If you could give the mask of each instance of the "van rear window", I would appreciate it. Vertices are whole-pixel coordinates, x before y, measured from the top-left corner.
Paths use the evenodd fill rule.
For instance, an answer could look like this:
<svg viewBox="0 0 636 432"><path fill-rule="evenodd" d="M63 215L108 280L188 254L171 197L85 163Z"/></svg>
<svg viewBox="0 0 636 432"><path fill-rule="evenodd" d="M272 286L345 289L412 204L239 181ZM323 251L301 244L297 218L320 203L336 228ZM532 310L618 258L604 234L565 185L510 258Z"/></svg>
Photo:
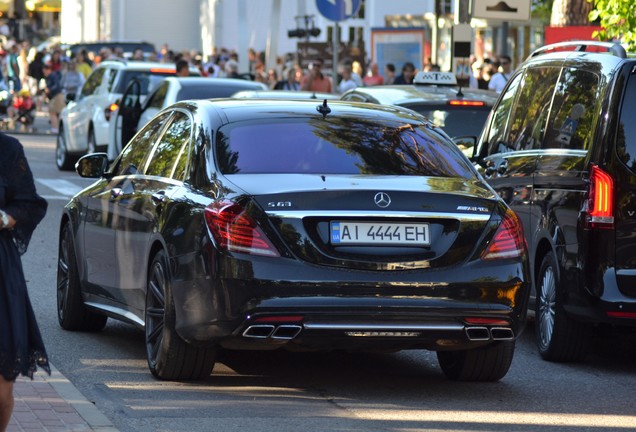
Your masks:
<svg viewBox="0 0 636 432"><path fill-rule="evenodd" d="M629 78L623 98L623 103L620 114L620 122L618 127L616 143L616 150L619 157L627 166L630 170L636 173L636 123L634 120L636 117L636 75L632 74Z"/></svg>

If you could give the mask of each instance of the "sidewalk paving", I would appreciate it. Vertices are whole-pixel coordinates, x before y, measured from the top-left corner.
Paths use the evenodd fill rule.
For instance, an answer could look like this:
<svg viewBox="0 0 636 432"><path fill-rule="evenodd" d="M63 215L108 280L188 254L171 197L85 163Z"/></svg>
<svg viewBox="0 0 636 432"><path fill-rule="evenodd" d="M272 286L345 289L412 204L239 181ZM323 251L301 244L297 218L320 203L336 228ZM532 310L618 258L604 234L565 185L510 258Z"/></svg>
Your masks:
<svg viewBox="0 0 636 432"><path fill-rule="evenodd" d="M51 377L39 369L34 376L34 380L20 376L16 381L14 388L15 407L7 432L83 432L87 431L110 432L118 432L107 417L102 414L98 409L79 392L80 391L51 364Z"/></svg>
<svg viewBox="0 0 636 432"><path fill-rule="evenodd" d="M24 127L24 126L20 124L16 124L14 128L7 128L5 123L1 123L2 127L1 131L9 135L35 134L38 135L48 135L55 136L49 132L51 128L49 121L49 116L47 110L36 112L33 124L28 127Z"/></svg>
<svg viewBox="0 0 636 432"><path fill-rule="evenodd" d="M88 431L109 432L118 432L107 417L102 414L97 408L80 393L75 386L51 364L51 376L40 370L35 373L33 380L21 376L17 379L14 388L15 405L12 417L6 432L84 432ZM48 115L46 111L38 111L33 124L29 129L18 128L1 131L11 135L34 134L51 135Z"/></svg>

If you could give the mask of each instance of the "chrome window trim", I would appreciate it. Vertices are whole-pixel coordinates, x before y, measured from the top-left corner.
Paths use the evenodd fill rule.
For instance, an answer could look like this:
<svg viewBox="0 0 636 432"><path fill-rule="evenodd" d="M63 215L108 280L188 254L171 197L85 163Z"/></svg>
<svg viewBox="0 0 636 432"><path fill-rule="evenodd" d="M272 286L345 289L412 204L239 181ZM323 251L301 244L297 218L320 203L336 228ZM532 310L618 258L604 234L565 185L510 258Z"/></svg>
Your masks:
<svg viewBox="0 0 636 432"><path fill-rule="evenodd" d="M347 217L366 218L370 217L391 218L395 219L402 218L416 218L439 219L455 219L464 222L488 221L491 217L491 213L465 213L435 212L408 212L374 211L326 211L278 210L266 210L267 215L271 217L275 217L295 219L302 219L308 217L327 217L334 218Z"/></svg>

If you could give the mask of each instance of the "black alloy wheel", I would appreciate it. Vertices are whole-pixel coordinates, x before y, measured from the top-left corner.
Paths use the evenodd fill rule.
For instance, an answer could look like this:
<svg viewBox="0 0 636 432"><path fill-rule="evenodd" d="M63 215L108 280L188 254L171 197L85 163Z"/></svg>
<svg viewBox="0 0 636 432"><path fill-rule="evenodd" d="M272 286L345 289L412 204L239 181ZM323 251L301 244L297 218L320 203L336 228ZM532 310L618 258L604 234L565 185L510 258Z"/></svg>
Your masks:
<svg viewBox="0 0 636 432"><path fill-rule="evenodd" d="M168 262L165 251L159 251L153 259L149 269L146 296L145 325L145 333L147 360L150 371L156 377L163 380L197 380L204 379L210 375L216 359L216 347L195 347L185 342L175 331L176 315L171 290Z"/></svg>
<svg viewBox="0 0 636 432"><path fill-rule="evenodd" d="M506 375L512 362L515 348L515 341L501 341L482 347L473 349L454 351L437 351L438 361L443 372L449 379L459 381L497 381Z"/></svg>
<svg viewBox="0 0 636 432"><path fill-rule="evenodd" d="M562 292L559 285L559 268L553 253L548 253L543 259L537 279L536 312L535 324L536 328L536 340L540 355L546 360L558 362L582 361L587 352L589 343L589 326L575 321L568 317L563 307Z"/></svg>
<svg viewBox="0 0 636 432"><path fill-rule="evenodd" d="M56 143L56 164L59 170L67 171L72 170L73 166L73 159L68 153L64 131L61 126L57 134Z"/></svg>
<svg viewBox="0 0 636 432"><path fill-rule="evenodd" d="M83 303L81 291L81 285L77 269L76 256L73 244L73 239L71 229L71 223L67 221L63 227L59 242L58 257L57 282L57 309L59 325L66 330L89 331L99 331L103 329L107 321L107 317L103 315L90 311Z"/></svg>

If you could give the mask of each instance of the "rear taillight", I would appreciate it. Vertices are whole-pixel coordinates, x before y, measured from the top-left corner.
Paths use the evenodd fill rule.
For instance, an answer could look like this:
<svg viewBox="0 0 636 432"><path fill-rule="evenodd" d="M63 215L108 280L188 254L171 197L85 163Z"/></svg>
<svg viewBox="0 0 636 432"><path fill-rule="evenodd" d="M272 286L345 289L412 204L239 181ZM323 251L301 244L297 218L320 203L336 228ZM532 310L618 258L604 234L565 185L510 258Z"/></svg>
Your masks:
<svg viewBox="0 0 636 432"><path fill-rule="evenodd" d="M527 250L522 226L517 216L512 210L508 209L501 223L487 248L482 255L482 259L488 260L491 259L505 259L525 256Z"/></svg>
<svg viewBox="0 0 636 432"><path fill-rule="evenodd" d="M586 228L595 228L610 229L614 227L614 218L613 201L614 197L613 180L611 176L596 165L591 165L589 197L587 204L587 213L585 217Z"/></svg>
<svg viewBox="0 0 636 432"><path fill-rule="evenodd" d="M235 252L276 257L280 256L278 252L252 217L246 212L244 207L232 201L226 200L221 200L213 203L206 207L205 212L205 218L208 226L217 244L220 248L228 251Z"/></svg>
<svg viewBox="0 0 636 432"><path fill-rule="evenodd" d="M452 106L485 106L485 103L482 101L462 100L451 100L447 103Z"/></svg>
<svg viewBox="0 0 636 432"><path fill-rule="evenodd" d="M104 114L107 121L110 121L110 118L113 112L114 112L118 109L118 105L116 103L112 103L114 104L110 104L107 108L104 109Z"/></svg>

